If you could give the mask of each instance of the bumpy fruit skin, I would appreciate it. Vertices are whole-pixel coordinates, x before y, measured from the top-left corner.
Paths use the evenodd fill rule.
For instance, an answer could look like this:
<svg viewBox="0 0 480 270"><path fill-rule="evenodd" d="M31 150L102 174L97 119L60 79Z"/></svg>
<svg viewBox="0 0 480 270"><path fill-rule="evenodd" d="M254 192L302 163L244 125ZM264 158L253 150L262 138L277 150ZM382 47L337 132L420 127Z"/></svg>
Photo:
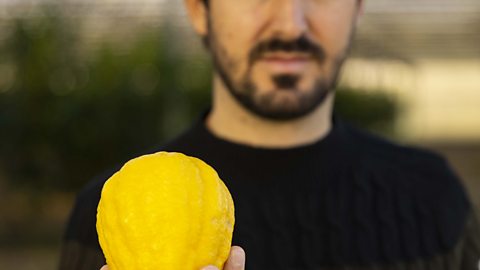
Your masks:
<svg viewBox="0 0 480 270"><path fill-rule="evenodd" d="M128 162L105 183L97 210L97 230L100 244L110 270L197 270L207 265L214 265L222 269L229 254L234 224L234 207L232 198L228 190L215 171L208 165L199 159L179 153L158 152L154 154L138 157Z"/></svg>

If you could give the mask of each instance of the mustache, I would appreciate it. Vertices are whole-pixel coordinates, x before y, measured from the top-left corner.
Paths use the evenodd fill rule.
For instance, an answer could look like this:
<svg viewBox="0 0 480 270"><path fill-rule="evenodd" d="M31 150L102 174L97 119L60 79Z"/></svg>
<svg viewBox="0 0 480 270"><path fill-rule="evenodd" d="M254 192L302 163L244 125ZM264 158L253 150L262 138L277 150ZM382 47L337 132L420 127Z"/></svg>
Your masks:
<svg viewBox="0 0 480 270"><path fill-rule="evenodd" d="M318 45L311 41L305 36L302 36L294 40L284 40L277 38L275 38L261 42L254 47L251 51L249 57L250 64L261 58L265 53L281 52L294 53L294 52L310 54L314 59L320 63L324 62L326 55L325 51L321 45Z"/></svg>

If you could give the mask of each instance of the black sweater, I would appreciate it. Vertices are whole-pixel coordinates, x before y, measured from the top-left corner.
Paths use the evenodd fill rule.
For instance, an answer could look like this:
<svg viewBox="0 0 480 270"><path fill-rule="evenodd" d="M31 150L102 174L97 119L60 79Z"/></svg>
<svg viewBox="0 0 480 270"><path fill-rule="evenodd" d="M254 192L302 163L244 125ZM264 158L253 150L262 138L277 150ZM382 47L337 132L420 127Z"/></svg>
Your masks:
<svg viewBox="0 0 480 270"><path fill-rule="evenodd" d="M246 270L269 269L396 269L420 270L427 269L476 270L480 255L480 232L469 202L461 184L444 159L428 151L399 146L360 131L336 120L327 136L313 144L285 149L258 148L232 143L216 137L205 128L204 117L185 133L169 143L150 152L163 150L180 152L200 158L215 168L229 189L234 200L236 221L232 243L244 248L247 255ZM95 227L96 208L103 183L119 166L94 180L79 194L66 231L60 265L61 270L99 269L104 263L103 255L98 243Z"/></svg>

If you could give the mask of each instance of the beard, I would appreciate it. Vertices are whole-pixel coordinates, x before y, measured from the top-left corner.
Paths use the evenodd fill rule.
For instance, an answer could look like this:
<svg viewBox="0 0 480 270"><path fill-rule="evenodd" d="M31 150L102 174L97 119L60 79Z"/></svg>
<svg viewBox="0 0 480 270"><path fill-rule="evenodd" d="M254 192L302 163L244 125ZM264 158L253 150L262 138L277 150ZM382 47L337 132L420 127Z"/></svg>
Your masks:
<svg viewBox="0 0 480 270"><path fill-rule="evenodd" d="M209 22L209 35L203 39L211 53L215 70L230 93L243 107L252 113L263 118L276 121L285 121L297 119L309 114L319 106L324 103L328 94L335 89L340 71L350 47L352 33L346 48L341 55L336 57L332 66L332 70L329 76L317 76L307 89L299 90L299 83L302 74L273 74L270 79L275 88L268 91L260 91L259 86L254 82L252 71L254 63L266 53L273 52L292 52L307 53L312 56L318 65L324 65L326 58L325 50L321 46L314 43L302 36L297 39L288 41L277 39L273 39L262 42L253 47L249 55L248 68L243 76L237 82L232 77L239 65L229 56L225 47L220 44ZM285 98L286 91L290 97Z"/></svg>

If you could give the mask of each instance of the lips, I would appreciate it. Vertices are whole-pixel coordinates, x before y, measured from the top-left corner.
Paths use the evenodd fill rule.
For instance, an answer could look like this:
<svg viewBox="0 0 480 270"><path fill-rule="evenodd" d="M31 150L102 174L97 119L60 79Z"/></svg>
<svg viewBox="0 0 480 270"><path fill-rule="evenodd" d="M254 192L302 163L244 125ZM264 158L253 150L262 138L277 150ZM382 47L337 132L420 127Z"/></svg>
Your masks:
<svg viewBox="0 0 480 270"><path fill-rule="evenodd" d="M261 57L260 62L266 65L268 69L275 73L299 73L303 71L311 61L311 58L305 56L301 56L293 55L292 56L286 55L273 55L269 56Z"/></svg>

